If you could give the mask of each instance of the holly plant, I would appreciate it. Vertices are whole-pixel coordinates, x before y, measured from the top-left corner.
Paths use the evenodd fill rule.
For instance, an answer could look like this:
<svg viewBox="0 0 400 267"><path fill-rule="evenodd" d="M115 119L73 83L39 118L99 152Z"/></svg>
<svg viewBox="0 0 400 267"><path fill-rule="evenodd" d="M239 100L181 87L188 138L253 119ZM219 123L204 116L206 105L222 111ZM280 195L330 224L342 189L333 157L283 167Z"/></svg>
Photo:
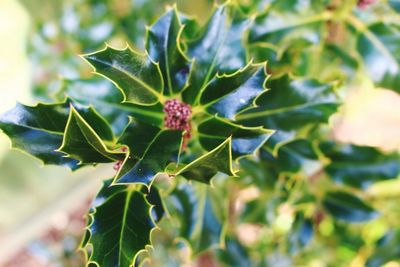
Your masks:
<svg viewBox="0 0 400 267"><path fill-rule="evenodd" d="M340 143L330 139L328 121L341 105L340 92L359 69L371 74L372 82L396 90L399 67L399 28L389 22L366 25L356 17L359 10L368 9L371 0L337 6L329 1L284 1L228 2L215 7L207 21L202 23L178 11L176 6L171 7L147 29L144 50L130 47L116 48L106 44L103 49L80 56L94 70L90 79L65 79L56 103L38 103L35 107L20 104L0 117L0 128L10 137L13 147L31 154L46 164L63 165L75 171L89 165L109 164L116 174L105 181L87 213L87 227L80 246L86 256L88 266L156 266L158 245L153 243L154 236L164 231L174 241L175 251L187 246L193 259L218 261L225 266L270 266L270 259L279 252L297 255L312 243L314 234L323 244L333 231L351 231L351 224L377 221L382 213L376 208L380 203L370 203L362 191L375 182L398 178L400 170L398 153L384 153L375 148ZM358 40L348 42L357 47L349 54L329 32L336 27L343 27L348 32L360 30ZM261 230L258 241L249 245L241 241L239 224L258 225ZM385 262L400 256L394 253L376 258L374 254L385 242L369 244L369 261ZM369 64L386 58L393 64L379 69ZM382 227L388 231L395 226L388 222ZM374 242L386 236L383 232L374 237ZM360 241L354 249L361 249L366 241ZM297 261L306 263L311 254ZM331 242L345 242L337 236Z"/></svg>

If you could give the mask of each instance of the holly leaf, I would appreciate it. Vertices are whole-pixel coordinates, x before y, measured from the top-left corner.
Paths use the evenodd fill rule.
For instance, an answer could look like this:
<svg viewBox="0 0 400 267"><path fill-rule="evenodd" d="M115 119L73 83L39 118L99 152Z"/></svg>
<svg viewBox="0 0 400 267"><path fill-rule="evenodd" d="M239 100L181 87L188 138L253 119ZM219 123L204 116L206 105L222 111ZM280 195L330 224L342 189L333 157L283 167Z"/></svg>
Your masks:
<svg viewBox="0 0 400 267"><path fill-rule="evenodd" d="M339 103L332 84L321 83L312 79L303 79L293 78L287 75L278 78L269 80L268 87L271 89L260 96L256 101L258 107L241 113L236 116L237 122L246 126L263 126L268 129L273 129L278 131L273 137L275 143L289 140L295 138L297 133L302 129L322 123L327 122L330 116L337 110Z"/></svg>
<svg viewBox="0 0 400 267"><path fill-rule="evenodd" d="M196 255L212 247L222 247L224 242L224 234L221 214L217 212L220 208L216 206L222 204L215 201L212 201L211 194L212 189L201 183L190 184L186 183L179 183L166 199L167 206L169 213L179 228L179 236L188 241L192 250L192 254Z"/></svg>
<svg viewBox="0 0 400 267"><path fill-rule="evenodd" d="M68 119L69 109L69 102L54 104L38 104L35 106L29 106L18 104L12 109L0 116L0 129L11 138L12 147L26 152L39 159L45 164L52 164L68 166L72 169L77 169L78 160L69 158L65 158L63 153L56 151L60 146L62 142L64 129Z"/></svg>
<svg viewBox="0 0 400 267"><path fill-rule="evenodd" d="M227 238L225 242L225 247L226 248L217 250L217 253L218 259L226 264L226 266L234 267L251 266L252 264L249 254L246 250L246 249L243 245L239 243L239 241L233 238Z"/></svg>
<svg viewBox="0 0 400 267"><path fill-rule="evenodd" d="M124 96L112 83L104 79L98 78L88 80L64 80L64 85L62 89L58 94L63 100L67 96L75 102L85 106L93 106L96 111L110 123L114 133L118 136L123 132L129 121L128 117L132 115L135 119L157 126L162 126L164 115L162 109L162 105L158 104L151 106L145 106L124 102Z"/></svg>
<svg viewBox="0 0 400 267"><path fill-rule="evenodd" d="M332 142L325 142L320 145L321 152L331 161L325 167L325 171L330 175L335 182L349 185L361 188L365 188L375 182L397 178L400 173L400 158L397 153L385 154L376 149L371 147L351 145L350 144L342 145Z"/></svg>
<svg viewBox="0 0 400 267"><path fill-rule="evenodd" d="M330 16L329 12L325 12L325 5L320 1L312 1L306 2L299 0L280 0L278 1L273 1L267 9L266 12L258 16L250 30L249 37L250 43L261 42L265 42L273 44L280 48L283 52L290 43L290 45L296 42L299 44L303 43L310 44L315 44L319 43L322 37L324 23Z"/></svg>
<svg viewBox="0 0 400 267"><path fill-rule="evenodd" d="M230 119L234 119L236 114L240 112L255 106L254 101L259 96L267 90L265 86L268 76L266 70L266 64L252 64L251 61L248 65L234 73L228 74L218 75L210 81L210 82L201 93L200 104L203 105L210 114L215 114Z"/></svg>
<svg viewBox="0 0 400 267"><path fill-rule="evenodd" d="M340 220L352 223L357 223L367 221L376 218L379 214L370 206L357 196L341 191L335 192L329 192L325 195L322 203L326 210L334 217L339 220Z"/></svg>
<svg viewBox="0 0 400 267"><path fill-rule="evenodd" d="M305 139L298 139L285 144L279 147L278 152L277 161L281 171L285 171L295 173L301 171L301 170L306 171L310 168L310 165L318 161L318 156L315 151L313 147L311 142Z"/></svg>
<svg viewBox="0 0 400 267"><path fill-rule="evenodd" d="M246 127L217 117L213 117L202 122L198 127L198 135L200 143L206 150L210 150L214 148L223 140L229 137L232 139L232 154L233 160L243 156L254 154L268 139L275 131L268 130L261 127Z"/></svg>
<svg viewBox="0 0 400 267"><path fill-rule="evenodd" d="M103 163L116 161L124 159L126 153L118 151L115 143L113 133L106 121L91 108L88 109L87 112L81 114L71 105L69 118L66 127L62 144L58 151L64 152L68 156L79 160L80 164L97 163ZM90 121L91 125L87 122ZM107 147L106 143L109 144Z"/></svg>
<svg viewBox="0 0 400 267"><path fill-rule="evenodd" d="M189 77L189 85L183 93L183 98L186 103L192 104L198 101L199 93L214 76L217 72L222 73L226 73L233 72L246 65L246 50L244 49L242 37L245 31L249 28L251 20L242 17L239 11L227 3L218 7L213 14L204 27L199 30L194 39L187 40L187 55L194 60Z"/></svg>
<svg viewBox="0 0 400 267"><path fill-rule="evenodd" d="M92 263L101 266L113 266L128 267L133 266L139 253L146 250L147 246L151 246L151 233L157 227L152 216L153 206L149 203L148 198L145 194L140 191L124 186L114 186L110 187L111 180L107 180L94 201L89 216L87 230L81 248L85 250L88 255L88 264Z"/></svg>
<svg viewBox="0 0 400 267"><path fill-rule="evenodd" d="M127 127L121 137L119 142L124 144L130 148L121 168L115 177L114 184L127 184L136 183L143 184L150 187L155 177L158 173L165 173L166 166L172 161L176 161L182 144L182 132L174 130L162 130L159 128L153 126L140 123L132 119L131 122Z"/></svg>
<svg viewBox="0 0 400 267"><path fill-rule="evenodd" d="M359 34L357 42L357 49L361 56L364 62L364 65L369 74L369 75L376 84L378 86L394 90L400 93L400 27L397 25L392 25L381 23L377 23L363 28L364 30Z"/></svg>
<svg viewBox="0 0 400 267"><path fill-rule="evenodd" d="M93 68L95 73L105 77L111 81L120 89L124 96L124 102L142 105L153 105L164 99L163 98L163 90L164 84L161 71L158 63L153 62L147 53L141 54L133 50L128 46L122 50L115 49L108 46L102 50L98 51L91 54L83 55L83 57Z"/></svg>
<svg viewBox="0 0 400 267"><path fill-rule="evenodd" d="M226 140L212 150L200 157L186 165L180 164L171 164L168 168L168 173L175 176L180 175L190 180L195 180L204 183L209 184L211 179L219 172L225 173L230 176L235 176L235 172L232 166L231 138L227 138Z"/></svg>
<svg viewBox="0 0 400 267"><path fill-rule="evenodd" d="M147 50L150 56L155 62L159 62L161 71L163 75L165 83L165 87L164 91L170 95L181 92L186 85L189 73L190 63L182 51L180 44L180 36L184 27L181 23L175 6L169 10L162 16L148 29L147 42Z"/></svg>

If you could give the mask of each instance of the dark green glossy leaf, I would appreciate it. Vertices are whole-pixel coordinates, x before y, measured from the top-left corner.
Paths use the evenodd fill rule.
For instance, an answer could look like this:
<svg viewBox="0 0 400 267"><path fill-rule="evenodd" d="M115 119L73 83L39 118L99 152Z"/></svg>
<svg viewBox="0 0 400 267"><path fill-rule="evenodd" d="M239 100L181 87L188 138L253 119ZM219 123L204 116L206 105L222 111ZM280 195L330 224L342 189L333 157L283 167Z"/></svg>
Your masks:
<svg viewBox="0 0 400 267"><path fill-rule="evenodd" d="M356 196L345 192L338 191L336 192L330 192L325 195L322 203L326 210L333 216L337 219L352 223L357 223L367 221L375 218L380 214L370 206L363 201L363 200Z"/></svg>
<svg viewBox="0 0 400 267"><path fill-rule="evenodd" d="M77 159L83 164L90 163L100 163L111 162L121 160L125 157L125 153L116 151L113 134L107 122L102 118L91 108L84 112L79 113L75 108L71 106L69 119L66 125L63 142L59 150L60 151L65 153L70 157ZM91 125L87 122L90 121Z"/></svg>
<svg viewBox="0 0 400 267"><path fill-rule="evenodd" d="M151 126L139 124L133 120L121 138L125 143L131 149L115 179L114 184L127 184L136 183L143 184L150 187L155 177L159 173L164 173L169 162L176 161L181 146L182 138L182 132L173 130L158 130Z"/></svg>
<svg viewBox="0 0 400 267"><path fill-rule="evenodd" d="M232 165L231 138L228 138L212 150L188 164L186 165L181 165L169 166L169 174L174 175L181 175L190 180L195 180L204 183L210 183L210 180L219 172L225 173L230 176L235 176L235 172L233 169Z"/></svg>
<svg viewBox="0 0 400 267"><path fill-rule="evenodd" d="M90 248L90 253L88 256L88 262L97 264L99 266L112 266L129 267L133 265L138 254L146 249L151 243L150 237L152 230L156 228L155 223L151 215L152 206L148 201L142 192L123 186L115 186L109 187L110 182L105 182L103 188L95 199L93 208L89 214L90 218L85 239L81 247L85 249Z"/></svg>
<svg viewBox="0 0 400 267"><path fill-rule="evenodd" d="M320 123L327 122L329 118L337 109L339 102L334 91L333 85L321 83L315 80L309 79L300 79L292 78L287 75L269 81L268 86L271 89L258 98L256 104L260 107L243 112L236 117L239 123L248 126L264 126L265 128L277 130L279 131L273 136L281 141L290 139L296 137L296 131L311 125L316 125Z"/></svg>
<svg viewBox="0 0 400 267"><path fill-rule="evenodd" d="M195 183L191 185L187 183L180 183L171 193L166 200L169 213L171 214L178 224L179 230L179 236L187 240L192 248L192 254L197 255L210 247L221 246L224 238L223 225L221 221L221 215L216 212L217 209L216 204L222 205L211 200L211 188L206 185L199 183Z"/></svg>
<svg viewBox="0 0 400 267"><path fill-rule="evenodd" d="M115 134L119 136L122 132L128 123L128 116L132 116L136 119L156 126L161 126L163 122L162 104L158 104L153 106L144 106L123 102L123 94L110 82L101 77L89 80L65 80L63 89L59 94L63 99L65 95L69 97L75 102L88 106L92 105L110 124Z"/></svg>
<svg viewBox="0 0 400 267"><path fill-rule="evenodd" d="M297 214L291 231L288 237L290 245L289 250L291 253L295 253L300 251L304 249L310 242L312 239L314 232L312 222L310 219L304 218L304 214Z"/></svg>
<svg viewBox="0 0 400 267"><path fill-rule="evenodd" d="M232 74L217 75L205 88L201 95L200 104L206 107L206 110L211 114L216 114L224 118L234 119L236 114L246 109L254 107L254 100L266 90L265 84L267 80L266 65L264 64L249 65Z"/></svg>
<svg viewBox="0 0 400 267"><path fill-rule="evenodd" d="M397 25L389 25L381 23L370 25L364 32L361 32L357 42L357 48L364 61L364 64L371 78L376 84L378 86L391 89L400 92L400 27Z"/></svg>
<svg viewBox="0 0 400 267"><path fill-rule="evenodd" d="M397 153L389 154L380 153L376 148L351 145L342 145L331 142L327 142L320 145L321 151L330 159L330 163L325 166L325 170L332 178L335 182L342 183L357 187L365 188L375 182L390 179L394 179L398 177L400 173L400 158Z"/></svg>
<svg viewBox="0 0 400 267"><path fill-rule="evenodd" d="M268 130L261 127L246 127L221 119L216 116L201 123L198 127L198 132L200 143L206 150L210 150L214 148L222 141L231 136L232 140L232 155L234 159L242 156L254 154L267 140L275 131Z"/></svg>
<svg viewBox="0 0 400 267"><path fill-rule="evenodd" d="M65 165L73 169L77 168L78 161L74 159L65 158L63 153L56 151L60 146L62 142L64 129L68 119L69 109L69 102L48 105L46 104L39 104L34 107L17 104L14 108L0 116L0 129L10 137L13 147L26 152L41 160L45 164Z"/></svg>
<svg viewBox="0 0 400 267"><path fill-rule="evenodd" d="M226 4L217 8L207 23L196 36L194 40L189 40L187 46L187 53L194 61L190 72L188 88L183 93L183 97L186 103L192 104L198 101L199 93L214 76L217 72L222 73L228 73L233 72L242 67L246 64L246 55L242 38L244 32L248 29L250 22L247 18L241 18L238 10L228 4Z"/></svg>
<svg viewBox="0 0 400 267"><path fill-rule="evenodd" d="M295 140L284 145L280 147L278 151L278 158L277 156L279 166L282 171L286 171L295 173L307 167L307 163L314 162L318 160L318 156L314 150L310 141L303 139L298 139L300 140Z"/></svg>
<svg viewBox="0 0 400 267"><path fill-rule="evenodd" d="M122 50L118 50L107 46L106 48L97 52L83 56L92 66L96 72L96 73L108 78L121 90L124 96L124 101L135 104L146 105L153 105L163 99L163 80L159 65L153 62L147 54L141 54L128 47Z"/></svg>
<svg viewBox="0 0 400 267"><path fill-rule="evenodd" d="M184 27L180 23L176 8L172 8L158 19L156 23L151 26L148 31L147 46L147 50L150 56L154 61L159 62L165 83L164 91L172 95L175 93L179 93L185 87L189 72L190 63L182 52L179 44L181 31Z"/></svg>
<svg viewBox="0 0 400 267"><path fill-rule="evenodd" d="M231 238L227 238L225 242L225 248L217 251L217 255L221 262L222 261L227 266L232 267L236 267L251 266L252 261L251 260L244 246L241 245L238 240Z"/></svg>
<svg viewBox="0 0 400 267"><path fill-rule="evenodd" d="M384 264L390 261L394 261L400 258L400 248L398 245L400 241L400 232L397 230L391 229L378 241L376 245L377 247L373 253L369 257L365 265L367 267L379 267L384 266Z"/></svg>

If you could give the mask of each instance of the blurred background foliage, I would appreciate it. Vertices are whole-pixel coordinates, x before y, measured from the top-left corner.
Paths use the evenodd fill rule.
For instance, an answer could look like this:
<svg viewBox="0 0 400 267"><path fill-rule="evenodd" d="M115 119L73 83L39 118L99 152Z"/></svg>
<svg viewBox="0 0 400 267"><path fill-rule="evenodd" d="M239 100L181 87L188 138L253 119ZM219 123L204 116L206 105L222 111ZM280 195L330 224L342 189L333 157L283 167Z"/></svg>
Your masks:
<svg viewBox="0 0 400 267"><path fill-rule="evenodd" d="M399 266L400 250L400 209L398 203L400 192L399 179L378 183L362 192L384 216L363 225L356 224L350 225L335 221L321 212L312 216L318 222L315 230L311 225L309 213L313 211L309 198L322 187L336 187L333 183L321 178L314 183L296 183L296 176L276 182L273 174L261 169L252 176L260 178L256 188L247 177L228 188L236 188L236 192L222 192L240 212L242 217L230 219L239 221L236 231L239 240L227 238L225 250L218 250L211 254L206 253L195 262L189 260L187 248L173 239L175 233L163 232L153 236L155 248L151 253L152 260L147 266L215 266L215 257L220 259L222 266L267 266L382 266ZM150 25L165 9L165 5L173 5L175 0L49 0L1 0L0 5L0 104L1 113L11 108L17 99L25 103L50 102L63 97L63 79L83 79L92 78L90 69L77 55L103 48L105 42L121 48L128 44L141 50L144 46L145 25ZM83 256L74 252L82 232L82 216L86 211L87 201L99 187L110 168L94 172L90 169L72 174L61 167L41 167L39 162L17 151L9 151L7 137L0 135L0 250L4 252L0 259L0 265L8 262L6 266L83 266ZM325 81L340 80L347 90L340 92L346 101L339 113L331 119L332 135L338 140L363 145L372 145L392 152L400 149L400 99L398 94L387 89L376 90L365 74L357 71L359 59L343 51L344 42L355 43L353 29L331 23L328 43L308 44L321 37L311 35L319 32L316 28L304 28L300 36L294 35L292 40L272 36L275 48L256 43L250 47L250 56L269 59L272 73L286 72L289 68L294 75L318 78ZM176 2L181 11L194 16L201 21L208 17L214 4L212 0L180 0ZM385 0L385 5L376 5L372 11L358 14L361 20L369 23L384 20L400 26L399 14L388 13ZM272 0L241 0L242 10L251 14L262 11ZM354 1L330 1L343 10L354 5ZM296 199L300 212L285 204L288 198ZM254 171L256 166L248 161L248 172ZM170 221L164 220L161 226L170 229ZM393 8L399 8L399 2L389 1ZM288 12L287 21L298 14ZM329 66L321 74L320 65ZM304 16L311 16L311 10L305 10ZM265 179L269 174L271 179L270 184ZM342 58L337 63L331 58ZM277 189L285 193L276 195Z"/></svg>

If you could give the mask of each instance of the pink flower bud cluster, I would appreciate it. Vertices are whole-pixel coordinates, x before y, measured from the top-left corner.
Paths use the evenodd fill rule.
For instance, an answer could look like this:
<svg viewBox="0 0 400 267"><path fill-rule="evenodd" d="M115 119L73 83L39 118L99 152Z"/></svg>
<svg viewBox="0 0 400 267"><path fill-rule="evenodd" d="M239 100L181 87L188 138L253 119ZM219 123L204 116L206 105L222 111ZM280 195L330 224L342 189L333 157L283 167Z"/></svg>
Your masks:
<svg viewBox="0 0 400 267"><path fill-rule="evenodd" d="M181 130L185 131L184 138L184 148L186 145L191 136L190 132L191 130L191 125L190 120L192 113L190 105L183 103L176 99L167 100L164 107L163 111L165 112L164 125L167 129Z"/></svg>
<svg viewBox="0 0 400 267"><path fill-rule="evenodd" d="M119 171L119 170L121 167L123 163L123 162L124 161L120 160L116 162L113 167L115 169L113 170ZM126 152L127 150L127 148L126 147L122 147L122 152Z"/></svg>
<svg viewBox="0 0 400 267"><path fill-rule="evenodd" d="M363 9L376 2L376 0L358 0L357 6L362 9Z"/></svg>

